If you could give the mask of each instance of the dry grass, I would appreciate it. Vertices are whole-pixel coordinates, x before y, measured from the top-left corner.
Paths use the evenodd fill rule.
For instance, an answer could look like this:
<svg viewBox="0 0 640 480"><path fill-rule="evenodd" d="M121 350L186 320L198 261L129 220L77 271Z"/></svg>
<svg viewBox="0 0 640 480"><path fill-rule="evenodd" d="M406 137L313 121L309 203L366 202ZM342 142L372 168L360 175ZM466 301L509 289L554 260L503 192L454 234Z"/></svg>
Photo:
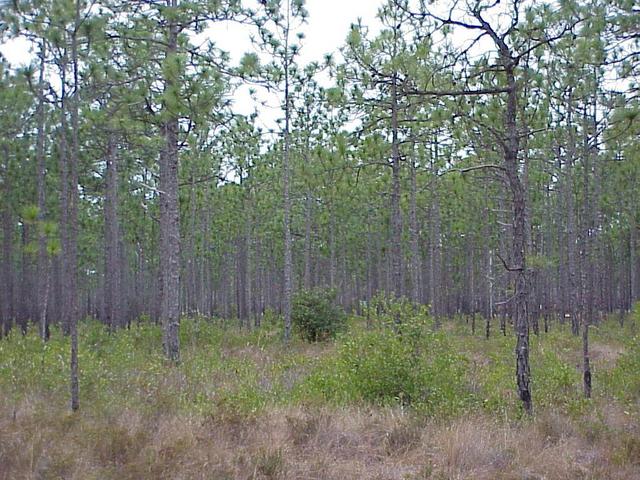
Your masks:
<svg viewBox="0 0 640 480"><path fill-rule="evenodd" d="M18 405L2 405L0 416L0 480L37 479L310 479L543 479L547 480L588 479L640 479L640 425L620 407L602 405L600 413L573 420L552 412L539 413L534 420L512 423L486 416L460 418L447 423L420 419L399 409L368 409L290 408L272 409L260 417L249 418L228 416L218 418L170 413L143 414L125 409L115 416L97 417L86 411L71 415L52 407L45 398L33 398Z"/></svg>
<svg viewBox="0 0 640 480"><path fill-rule="evenodd" d="M640 421L636 397L620 397L611 392L599 392L591 403L578 403L579 408L539 409L533 419L515 420L516 411L502 408L504 417L491 416L488 409L472 407L456 418L423 418L414 410L350 406L341 408L300 398L291 399L289 385L299 384L321 357L334 353L336 346L295 343L285 352L279 342L267 339L250 343L245 337L228 336L216 348L220 358L211 354L212 346L193 343L184 358L200 360L185 364L184 369L165 369L158 375L117 375L119 388L102 395L94 394L102 403L94 402L86 392L80 413L70 415L63 402L67 391L55 391L14 383L18 396L0 386L0 480L76 480L285 479L502 480L640 480ZM459 349L468 355L471 370L494 375L496 398L512 394L512 387L493 363L506 346L498 336L490 345L484 339L458 335ZM592 361L600 379L611 372L629 344L596 338L592 343ZM284 398L264 403L258 410L229 408L234 401L252 403L241 395L220 395L226 392L262 393L273 388ZM563 355L568 366L580 361L576 338L560 337L547 344ZM190 402L200 394L206 395L196 409L178 403ZM470 382L469 389L480 392L484 386L478 376L477 383ZM188 370L210 362L200 375Z"/></svg>
<svg viewBox="0 0 640 480"><path fill-rule="evenodd" d="M622 347L608 344L600 343L593 342L590 346L590 353L591 357L594 361L598 361L602 362L605 366L614 364L618 359L626 350Z"/></svg>

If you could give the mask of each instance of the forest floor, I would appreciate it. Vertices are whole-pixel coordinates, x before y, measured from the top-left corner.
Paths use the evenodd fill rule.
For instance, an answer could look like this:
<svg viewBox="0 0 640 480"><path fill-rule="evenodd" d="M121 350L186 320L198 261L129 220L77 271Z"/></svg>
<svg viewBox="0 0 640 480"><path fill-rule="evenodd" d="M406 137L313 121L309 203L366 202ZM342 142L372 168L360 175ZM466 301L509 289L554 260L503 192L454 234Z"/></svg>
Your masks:
<svg viewBox="0 0 640 480"><path fill-rule="evenodd" d="M581 395L581 343L565 326L553 324L549 332L532 337L531 356L535 415L523 415L514 391L513 335L502 336L498 329L487 341L479 330L475 336L463 318L447 321L436 334L428 320L409 328L399 338L378 327L368 330L361 319L351 319L349 329L334 341L312 345L296 339L285 347L275 324L250 332L205 320L184 320L181 331L182 360L179 366L168 365L161 355L161 332L157 326L142 324L111 334L95 322L83 323L80 330L81 410L73 414L68 411L68 341L56 331L44 346L33 332L23 337L18 331L0 342L0 480L37 479L466 479L621 479L640 479L640 319L628 319L623 327L610 320L591 329L594 396L588 402Z"/></svg>

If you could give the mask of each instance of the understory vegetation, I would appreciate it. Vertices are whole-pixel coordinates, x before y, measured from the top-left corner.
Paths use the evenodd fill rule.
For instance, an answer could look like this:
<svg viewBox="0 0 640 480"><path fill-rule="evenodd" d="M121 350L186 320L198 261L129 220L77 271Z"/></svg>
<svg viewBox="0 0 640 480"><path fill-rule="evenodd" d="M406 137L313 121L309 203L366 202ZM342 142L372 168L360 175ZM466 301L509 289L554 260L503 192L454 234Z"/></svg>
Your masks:
<svg viewBox="0 0 640 480"><path fill-rule="evenodd" d="M537 408L532 419L523 414L514 388L513 341L512 336L471 334L470 318L460 317L444 322L439 329L425 312L405 313L398 325L383 314L371 318L351 317L334 340L314 343L295 338L284 348L278 322L266 322L260 330L239 330L236 322L201 318L183 319L181 331L182 361L177 367L166 360L160 349L161 327L145 321L112 334L99 322L84 321L79 330L79 360L83 410L67 414L68 337L54 330L48 343L43 343L34 329L24 336L16 328L0 346L0 478L86 479L127 478L434 478L627 479L640 477L640 349L637 315L626 320L622 328L616 318L592 327L593 398L585 401L581 389L581 339L571 335L569 324L552 323L549 332L532 337L531 352L533 387Z"/></svg>

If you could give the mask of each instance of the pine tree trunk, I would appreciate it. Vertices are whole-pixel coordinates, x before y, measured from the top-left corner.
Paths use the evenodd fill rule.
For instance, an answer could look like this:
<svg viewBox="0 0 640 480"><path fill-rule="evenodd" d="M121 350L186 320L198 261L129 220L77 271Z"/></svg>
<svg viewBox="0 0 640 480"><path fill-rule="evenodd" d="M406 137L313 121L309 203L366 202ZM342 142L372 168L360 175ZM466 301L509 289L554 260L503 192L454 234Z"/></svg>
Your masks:
<svg viewBox="0 0 640 480"><path fill-rule="evenodd" d="M290 153L290 113L291 108L290 99L290 65L289 26L287 22L284 48L285 50L284 69L285 93L284 91L285 111L284 146L283 167L283 192L284 214L284 260L283 283L283 304L284 326L284 338L285 342L289 342L291 335L292 322L293 268L292 252L291 215L292 204L290 193L291 182ZM287 21L290 7L289 0L287 0Z"/></svg>
<svg viewBox="0 0 640 480"><path fill-rule="evenodd" d="M179 156L178 151L178 133L179 129L178 118L172 117L165 121L162 127L162 133L164 137L164 148L160 156L160 197L161 205L160 214L161 244L162 298L161 321L163 329L163 344L165 356L172 362L177 364L180 360L179 328L180 314L180 247L178 181ZM174 23L170 23L166 55L168 59L176 55L178 30ZM169 75L165 80L165 90L172 91L177 88L178 79ZM171 7L175 9L178 0L171 0Z"/></svg>
<svg viewBox="0 0 640 480"><path fill-rule="evenodd" d="M105 233L105 296L104 300L105 320L111 331L122 325L121 313L118 307L120 303L120 274L119 270L120 264L120 240L118 210L118 174L117 147L114 135L110 134L108 140L106 160L105 185L105 205L104 209Z"/></svg>
<svg viewBox="0 0 640 480"><path fill-rule="evenodd" d="M392 292L396 298L400 298L403 293L402 276L402 223L400 203L401 188L400 177L401 162L399 147L399 132L397 82L397 75L394 75L391 86L391 112L392 146L392 175L391 206L391 234L390 238L391 270ZM397 318L395 320L397 324L401 320Z"/></svg>
<svg viewBox="0 0 640 480"><path fill-rule="evenodd" d="M331 202L329 205L329 247L330 253L329 262L329 285L331 289L336 288L337 267L336 248L336 227L335 210Z"/></svg>
<svg viewBox="0 0 640 480"><path fill-rule="evenodd" d="M50 263L47 250L47 240L43 225L47 215L46 209L45 162L45 134L44 81L46 54L46 44L43 39L40 47L39 58L40 63L38 82L38 105L36 114L37 120L36 171L36 184L39 230L38 238L37 283L37 304L40 335L43 341L49 340L49 327L47 321L47 302L50 274Z"/></svg>
<svg viewBox="0 0 640 480"><path fill-rule="evenodd" d="M247 270L248 262L247 258L248 254L247 249L247 236L245 232L243 232L238 239L238 260L237 283L237 294L238 316L241 327L251 328L248 321L247 304ZM240 228L245 229L244 224Z"/></svg>
<svg viewBox="0 0 640 480"><path fill-rule="evenodd" d="M70 229L68 239L68 280L69 304L69 323L71 342L71 356L70 360L71 374L70 382L71 398L71 410L76 412L79 408L78 350L78 327L79 313L78 290L78 249L77 245L78 229L78 173L79 151L79 90L80 86L79 81L78 39L79 29L75 28L71 38L72 42L71 46L73 77L73 90L71 98L71 125L72 143L69 173L70 178L69 197L69 225ZM75 24L78 28L80 24L80 0L75 1Z"/></svg>
<svg viewBox="0 0 640 480"><path fill-rule="evenodd" d="M0 326L0 338L4 335L8 334L12 326L15 311L14 304L14 287L13 242L14 227L10 204L11 192L11 181L8 174L9 158L9 151L7 146L3 144L2 153L4 158L5 170L2 175L3 181L4 198L2 212L2 229L3 233L2 252L2 270L0 278L0 311L2 323Z"/></svg>
<svg viewBox="0 0 640 480"><path fill-rule="evenodd" d="M569 287L570 291L569 296L572 334L579 335L579 319L578 319L580 300L577 260L577 253L576 248L578 243L578 239L576 221L573 172L576 149L576 142L572 124L573 114L572 100L570 95L568 102L568 119L567 119L569 130L567 152L567 157L565 179L565 206L567 214L567 258Z"/></svg>
<svg viewBox="0 0 640 480"><path fill-rule="evenodd" d="M311 278L311 245L312 223L312 199L311 192L307 191L305 203L305 226L304 249L304 288L307 290L311 289L312 285Z"/></svg>
<svg viewBox="0 0 640 480"><path fill-rule="evenodd" d="M634 214L630 212L629 217L629 258L630 280L630 289L631 303L634 303L640 299L640 292L638 276L638 266L637 251L638 245L637 234L639 227L635 221Z"/></svg>
<svg viewBox="0 0 640 480"><path fill-rule="evenodd" d="M526 196L519 172L518 154L519 150L519 132L517 126L517 89L512 58L504 58L508 89L507 107L505 113L505 130L507 136L504 151L504 164L512 197L513 219L513 227L514 231L512 248L513 266L516 276L514 299L514 325L517 338L516 347L516 373L518 392L524 408L527 413L532 413L532 401L530 389L529 344L529 330L527 310L528 280L526 261Z"/></svg>
<svg viewBox="0 0 640 480"><path fill-rule="evenodd" d="M417 189L416 168L415 161L412 160L410 171L411 176L410 181L409 223L410 235L411 261L411 273L412 295L412 301L417 305L422 303L422 299L420 294L421 290L421 282L420 278L421 268L421 259L419 247L419 231L417 215Z"/></svg>
<svg viewBox="0 0 640 480"><path fill-rule="evenodd" d="M592 386L592 378L590 365L589 344L589 326L593 323L594 305L594 242L596 214L593 189L591 183L591 177L597 175L597 167L592 167L592 154L589 135L589 119L585 108L583 147L584 159L583 175L584 179L584 215L585 223L583 256L585 260L583 291L584 291L585 306L582 318L582 342L583 364L583 390L586 398L591 398ZM594 112L592 120L593 135L595 140L597 128L595 113L598 106L594 105Z"/></svg>
<svg viewBox="0 0 640 480"><path fill-rule="evenodd" d="M429 270L430 276L429 281L429 285L431 308L431 313L435 317L436 327L441 323L439 318L442 314L441 290L442 286L441 265L442 261L441 248L441 226L440 203L438 188L438 184L434 184L432 192L431 217L431 226L429 247L430 249L429 262L430 266ZM438 148L437 137L434 137L431 170L435 178L437 174Z"/></svg>

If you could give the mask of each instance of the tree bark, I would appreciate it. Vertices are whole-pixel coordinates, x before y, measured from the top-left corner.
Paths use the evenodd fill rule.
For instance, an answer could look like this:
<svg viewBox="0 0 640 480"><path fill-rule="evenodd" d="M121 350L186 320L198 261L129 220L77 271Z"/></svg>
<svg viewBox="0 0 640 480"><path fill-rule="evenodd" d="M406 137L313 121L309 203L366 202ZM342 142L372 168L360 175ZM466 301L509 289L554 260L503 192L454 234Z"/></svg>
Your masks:
<svg viewBox="0 0 640 480"><path fill-rule="evenodd" d="M415 305L422 304L421 291L421 281L420 277L421 269L421 259L419 247L419 238L420 234L418 225L417 212L417 177L415 160L411 160L410 171L411 176L410 181L409 223L410 235L411 263L411 274L412 300Z"/></svg>
<svg viewBox="0 0 640 480"><path fill-rule="evenodd" d="M2 317L2 325L0 325L0 338L4 335L8 334L12 325L15 312L14 303L14 279L13 250L13 236L14 232L13 217L11 211L10 201L11 195L11 181L9 177L9 151L7 145L3 145L2 154L4 158L3 187L4 198L2 212L2 229L3 233L2 252L2 267L0 301L1 305L0 310Z"/></svg>
<svg viewBox="0 0 640 480"><path fill-rule="evenodd" d="M78 182L79 144L79 107L80 95L78 47L78 40L80 21L80 0L75 1L75 14L74 29L71 39L71 46L73 78L73 90L71 98L71 125L72 143L69 173L70 177L69 200L69 228L68 246L69 254L67 259L68 266L69 318L69 324L71 341L70 368L71 411L77 411L79 407L78 351L78 331L79 309L77 285L78 277L78 249L77 245L78 229Z"/></svg>
<svg viewBox="0 0 640 480"><path fill-rule="evenodd" d="M237 284L237 297L238 317L241 327L251 328L248 321L247 302L247 278L248 256L248 248L247 244L248 240L246 232L244 230L238 239L237 247L238 259ZM242 230L246 229L245 225L241 225Z"/></svg>
<svg viewBox="0 0 640 480"><path fill-rule="evenodd" d="M284 339L287 344L291 336L292 320L293 268L292 252L291 213L292 205L290 193L291 182L290 153L290 116L291 112L290 95L290 68L291 64L289 38L290 0L287 0L287 12L284 51L284 82L285 124L284 133L283 178L284 237L283 305L284 323Z"/></svg>
<svg viewBox="0 0 640 480"><path fill-rule="evenodd" d="M519 132L517 126L518 94L514 71L515 66L511 54L502 51L501 56L504 63L508 89L507 105L504 118L506 136L504 150L504 164L512 197L513 219L513 268L516 274L516 278L514 298L514 325L517 337L516 348L516 373L518 392L524 408L527 413L532 414L532 401L530 387L529 345L529 330L527 309L528 281L526 258L526 197L523 184L519 175L519 164L518 160L519 144Z"/></svg>
<svg viewBox="0 0 640 480"><path fill-rule="evenodd" d="M180 360L179 327L180 317L180 247L178 181L178 172L179 162L178 143L179 121L176 113L168 111L166 104L163 109L168 118L162 125L162 133L164 137L164 148L160 156L160 200L161 204L160 215L161 241L162 298L161 321L163 328L163 344L165 356L172 362L177 364ZM168 34L166 56L166 60L170 60L173 56L177 55L177 47L178 27L172 20L168 27ZM174 91L178 88L178 80L175 76L169 75L165 79L165 90ZM177 5L177 0L170 0L170 6L175 9Z"/></svg>
<svg viewBox="0 0 640 480"><path fill-rule="evenodd" d="M120 276L120 230L118 214L118 165L116 141L113 134L109 134L106 155L105 190L105 204L104 211L105 233L105 294L104 298L105 320L110 330L123 325L121 312L119 307L121 303Z"/></svg>
<svg viewBox="0 0 640 480"><path fill-rule="evenodd" d="M46 52L46 42L42 40L39 53L38 104L36 113L37 123L36 168L36 185L39 229L38 237L37 286L36 301L37 305L40 335L43 341L47 341L49 337L49 326L47 320L47 305L50 276L50 262L48 258L46 234L43 227L47 215L46 208L46 196L45 173L46 168L45 157L45 122L44 91Z"/></svg>
<svg viewBox="0 0 640 480"><path fill-rule="evenodd" d="M332 202L329 205L329 256L329 285L331 289L336 288L337 266L336 247L336 226L335 209Z"/></svg>
<svg viewBox="0 0 640 480"><path fill-rule="evenodd" d="M312 208L313 202L311 193L308 189L305 201L305 226L304 249L304 275L303 279L304 287L307 291L312 287L311 269L311 257L312 225Z"/></svg>
<svg viewBox="0 0 640 480"><path fill-rule="evenodd" d="M430 251L429 260L430 267L429 270L429 294L431 305L431 313L435 318L436 326L440 325L440 315L442 315L441 296L440 292L442 287L441 266L442 262L441 247L441 226L440 201L437 183L434 182L432 191L431 214L431 226L429 246ZM437 178L437 163L439 154L438 149L437 136L434 135L431 171L435 178Z"/></svg>
<svg viewBox="0 0 640 480"><path fill-rule="evenodd" d="M631 213L629 215L629 247L630 289L631 303L634 303L640 299L640 292L638 276L638 267L637 250L638 246L637 233L640 227L635 223L635 214Z"/></svg>
<svg viewBox="0 0 640 480"><path fill-rule="evenodd" d="M396 299L403 295L402 274L402 221L400 204L401 186L400 177L401 161L399 147L399 124L398 113L397 74L393 74L391 89L391 112L392 148L392 179L391 202L391 234L390 238L391 268L392 291ZM400 318L395 318L397 324Z"/></svg>
<svg viewBox="0 0 640 480"><path fill-rule="evenodd" d="M577 336L579 332L579 321L578 316L580 301L576 248L578 243L576 220L573 172L576 149L576 142L572 124L573 112L572 99L570 95L568 102L568 117L567 119L569 132L568 135L567 156L565 178L565 205L567 217L567 257L568 275L570 294L569 292L570 309L572 333Z"/></svg>

